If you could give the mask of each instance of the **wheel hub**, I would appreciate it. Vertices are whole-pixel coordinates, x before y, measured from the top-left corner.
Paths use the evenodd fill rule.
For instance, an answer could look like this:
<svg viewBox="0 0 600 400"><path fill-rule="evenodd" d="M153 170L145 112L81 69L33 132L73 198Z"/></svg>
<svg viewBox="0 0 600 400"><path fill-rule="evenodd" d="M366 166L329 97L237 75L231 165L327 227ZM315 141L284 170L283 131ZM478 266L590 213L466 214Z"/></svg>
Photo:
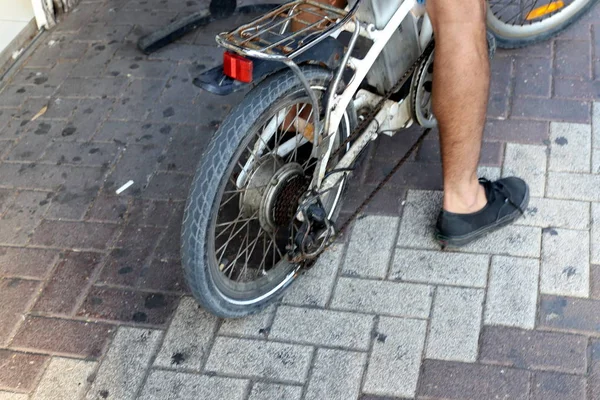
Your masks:
<svg viewBox="0 0 600 400"><path fill-rule="evenodd" d="M249 178L244 194L241 197L240 207L245 218L250 218L258 213L259 220L262 228L268 232L274 232L280 227L288 226L295 215L300 201L309 186L310 180L305 176L304 171L300 164L294 163L283 164L282 160L274 156L263 158Z"/></svg>

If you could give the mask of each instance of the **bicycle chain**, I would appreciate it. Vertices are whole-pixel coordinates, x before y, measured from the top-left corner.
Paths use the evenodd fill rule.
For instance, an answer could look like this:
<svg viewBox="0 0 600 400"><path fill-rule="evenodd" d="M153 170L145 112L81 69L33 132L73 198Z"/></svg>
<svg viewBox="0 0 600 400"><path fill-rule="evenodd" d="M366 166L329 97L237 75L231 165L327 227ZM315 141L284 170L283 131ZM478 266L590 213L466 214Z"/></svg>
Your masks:
<svg viewBox="0 0 600 400"><path fill-rule="evenodd" d="M395 93L400 90L410 77L427 57L430 55L434 48L434 41L432 40L421 55L410 67L394 86L385 93L385 94L375 107L352 132L331 155L331 157L338 155L338 153L350 143L360 136L360 135L374 119L378 113L382 110L387 100Z"/></svg>
<svg viewBox="0 0 600 400"><path fill-rule="evenodd" d="M367 116L352 132L349 136L330 156L335 157L348 144L355 140L374 119L378 113L382 110L387 100L402 87L421 64L431 53L434 47L434 41L432 40L425 50L393 87L389 90L386 93L371 112ZM369 195L357 208L330 239L330 244L334 242L348 227L358 216L392 177L421 145L423 141L432 129L430 128L424 130L421 135L407 152ZM316 263L317 257L309 260L305 260L302 264L303 269L309 269Z"/></svg>

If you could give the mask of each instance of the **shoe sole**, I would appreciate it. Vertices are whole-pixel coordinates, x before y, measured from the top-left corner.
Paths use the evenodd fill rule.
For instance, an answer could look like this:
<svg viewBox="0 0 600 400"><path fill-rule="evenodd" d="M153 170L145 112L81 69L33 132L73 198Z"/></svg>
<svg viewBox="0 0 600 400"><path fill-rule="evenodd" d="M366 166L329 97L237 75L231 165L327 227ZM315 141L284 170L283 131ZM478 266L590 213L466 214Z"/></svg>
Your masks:
<svg viewBox="0 0 600 400"><path fill-rule="evenodd" d="M513 213L509 214L490 225L466 235L458 237L447 237L442 235L436 228L435 237L439 244L444 248L460 248L497 230L510 224L519 218L522 214L520 210L524 212L528 206L530 197L529 192L529 188L527 186L525 196L520 206L519 210L515 209Z"/></svg>

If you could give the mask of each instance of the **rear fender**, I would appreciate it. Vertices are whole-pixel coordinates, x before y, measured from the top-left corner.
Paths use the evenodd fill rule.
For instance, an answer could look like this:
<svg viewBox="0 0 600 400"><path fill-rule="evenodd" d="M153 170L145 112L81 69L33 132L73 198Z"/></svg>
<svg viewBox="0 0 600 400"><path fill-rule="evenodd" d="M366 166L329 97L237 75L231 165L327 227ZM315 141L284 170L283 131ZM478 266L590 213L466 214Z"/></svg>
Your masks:
<svg viewBox="0 0 600 400"><path fill-rule="evenodd" d="M267 76L284 69L288 67L284 63L275 61L268 61L254 58L250 58L253 62L253 79L252 83L244 83L228 77L223 73L223 64L204 72L193 80L194 85L211 93L224 96L239 91L243 90L260 81ZM336 39L329 37L305 52L296 57L294 60L297 64L314 63L318 63L326 65L329 69L334 70L339 66L344 52L344 46Z"/></svg>

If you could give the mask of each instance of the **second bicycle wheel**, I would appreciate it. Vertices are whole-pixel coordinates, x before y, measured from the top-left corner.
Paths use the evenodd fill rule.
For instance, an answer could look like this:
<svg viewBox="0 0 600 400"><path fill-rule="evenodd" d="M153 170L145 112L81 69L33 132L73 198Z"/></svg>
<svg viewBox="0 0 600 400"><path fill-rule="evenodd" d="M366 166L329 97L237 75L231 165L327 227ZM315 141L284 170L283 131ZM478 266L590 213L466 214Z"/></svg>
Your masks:
<svg viewBox="0 0 600 400"><path fill-rule="evenodd" d="M599 0L560 0L556 1L548 0L488 0L488 6L487 21L488 29L496 36L498 47L505 48L519 48L545 40L559 33L585 14Z"/></svg>

